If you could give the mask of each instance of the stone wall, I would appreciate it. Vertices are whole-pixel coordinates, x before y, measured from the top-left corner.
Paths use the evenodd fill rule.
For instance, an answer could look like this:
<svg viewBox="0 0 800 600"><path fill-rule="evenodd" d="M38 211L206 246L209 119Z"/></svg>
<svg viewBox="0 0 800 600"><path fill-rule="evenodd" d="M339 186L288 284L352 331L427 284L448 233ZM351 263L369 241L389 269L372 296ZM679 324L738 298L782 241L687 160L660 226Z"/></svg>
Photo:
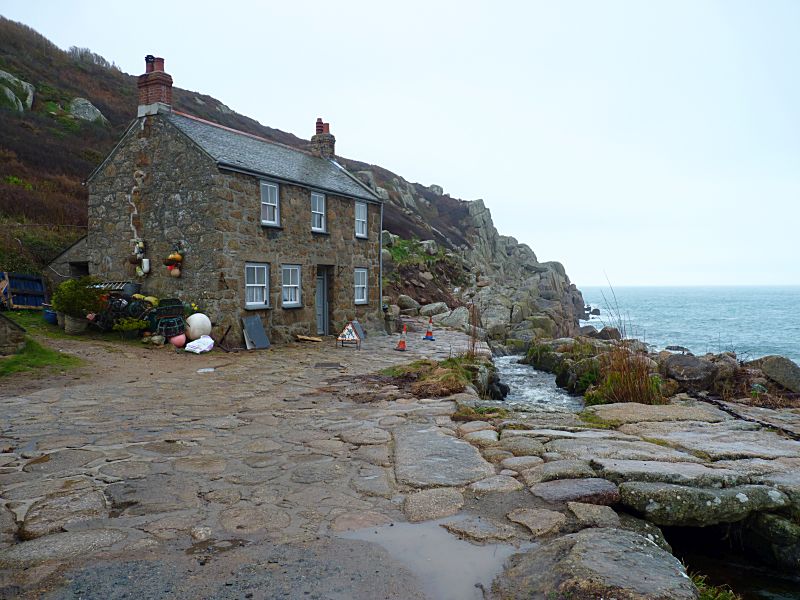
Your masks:
<svg viewBox="0 0 800 600"><path fill-rule="evenodd" d="M368 239L355 238L355 205L352 199L326 194L326 233L311 232L310 192L307 188L286 184L280 184L280 227L262 226L260 222L260 200L259 181L251 176L235 173L226 173L217 178L217 195L223 199L222 220L222 255L225 284L229 289L242 290L239 294L222 302L223 311L234 311L243 304L244 276L243 264L247 262L267 262L270 266L270 309L246 312L259 314L278 339L299 333L316 335L315 296L317 266L327 267L329 294L331 331L340 330L348 320L355 318L362 322L382 321L380 314L380 205L368 204ZM281 309L281 264L301 264L301 308ZM368 305L354 305L354 268L368 268Z"/></svg>
<svg viewBox="0 0 800 600"><path fill-rule="evenodd" d="M231 325L228 341L242 340L240 318L248 314L259 314L271 339L279 341L297 333L316 334L315 295L317 265L328 265L331 332L343 326L345 321L355 317L364 322L380 322L380 205L368 205L368 240L354 238L354 200L331 195L326 196L327 234L311 232L310 190L289 184L280 184L280 228L261 226L259 180L253 176L219 170L214 162L160 115L140 119L124 138L113 155L90 182L88 253L90 272L105 279L140 281L144 293L197 302L212 320L218 337ZM244 309L244 264L249 261L270 264L270 308L252 311ZM300 264L303 308L281 309L281 264ZM137 278L134 265L128 262L135 237L145 241L145 256L151 260L151 273ZM369 268L368 305L354 305L353 268ZM182 277L173 279L162 262L176 246L183 249Z"/></svg>
<svg viewBox="0 0 800 600"><path fill-rule="evenodd" d="M0 356L14 354L20 351L25 346L25 329L20 326L1 313L0 314Z"/></svg>
<svg viewBox="0 0 800 600"><path fill-rule="evenodd" d="M54 259L48 266L44 273L52 291L65 280L80 277L88 274L87 257L87 246L86 237L83 237Z"/></svg>

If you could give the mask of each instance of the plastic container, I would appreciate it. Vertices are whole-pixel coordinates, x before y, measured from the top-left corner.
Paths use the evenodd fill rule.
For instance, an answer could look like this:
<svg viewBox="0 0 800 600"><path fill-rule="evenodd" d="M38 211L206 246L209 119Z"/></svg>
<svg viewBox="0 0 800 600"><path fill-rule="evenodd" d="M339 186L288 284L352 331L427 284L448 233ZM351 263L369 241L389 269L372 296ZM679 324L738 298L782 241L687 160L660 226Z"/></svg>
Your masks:
<svg viewBox="0 0 800 600"><path fill-rule="evenodd" d="M56 311L49 309L43 309L43 317L44 321L50 324L54 325L58 325L58 319Z"/></svg>

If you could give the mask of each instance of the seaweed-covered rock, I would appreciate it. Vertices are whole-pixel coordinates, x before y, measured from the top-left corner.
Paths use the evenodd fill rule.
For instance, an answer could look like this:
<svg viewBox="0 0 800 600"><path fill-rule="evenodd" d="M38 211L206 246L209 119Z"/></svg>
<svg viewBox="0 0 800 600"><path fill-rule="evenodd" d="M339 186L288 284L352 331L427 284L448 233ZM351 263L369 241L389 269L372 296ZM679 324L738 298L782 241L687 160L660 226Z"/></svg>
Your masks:
<svg viewBox="0 0 800 600"><path fill-rule="evenodd" d="M659 525L670 526L688 526L703 527L723 523L730 523L743 520L751 513L788 507L789 499L781 492L768 486L750 485L721 489L694 488L680 485L661 483L627 482L619 486L621 501L642 515L648 520Z"/></svg>

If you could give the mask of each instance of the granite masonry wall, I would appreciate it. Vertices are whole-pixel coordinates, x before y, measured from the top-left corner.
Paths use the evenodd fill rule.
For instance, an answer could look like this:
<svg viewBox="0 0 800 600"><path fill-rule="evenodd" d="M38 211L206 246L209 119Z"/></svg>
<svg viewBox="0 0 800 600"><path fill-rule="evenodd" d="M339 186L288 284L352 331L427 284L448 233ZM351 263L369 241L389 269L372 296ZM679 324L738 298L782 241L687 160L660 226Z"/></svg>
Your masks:
<svg viewBox="0 0 800 600"><path fill-rule="evenodd" d="M83 276L88 274L88 266L86 262L87 248L86 237L83 237L54 259L43 273L49 283L51 292L61 283L66 280Z"/></svg>
<svg viewBox="0 0 800 600"><path fill-rule="evenodd" d="M87 247L90 273L109 280L129 280L141 282L143 293L197 302L215 325L214 336L220 336L231 325L228 341L242 342L240 317L258 313L272 341L284 341L296 334L316 335L315 293L317 269L324 269L328 279L330 333L336 333L348 319L357 318L377 333L383 320L380 311L380 205L368 204L368 239L355 238L354 200L326 194L327 233L312 233L310 189L280 182L280 227L261 226L260 180L253 176L219 170L214 161L160 115L140 118L91 181L89 188L89 229ZM270 264L269 309L245 310L245 266L246 261ZM302 308L281 307L281 264L301 264ZM134 265L128 262L135 238L145 240L145 256L151 260L151 273L137 278ZM368 305L354 305L354 268L368 268ZM180 279L171 277L162 262L176 246L182 248L184 260Z"/></svg>
<svg viewBox="0 0 800 600"><path fill-rule="evenodd" d="M0 356L14 354L22 350L25 344L25 329L20 326L4 315L0 313Z"/></svg>

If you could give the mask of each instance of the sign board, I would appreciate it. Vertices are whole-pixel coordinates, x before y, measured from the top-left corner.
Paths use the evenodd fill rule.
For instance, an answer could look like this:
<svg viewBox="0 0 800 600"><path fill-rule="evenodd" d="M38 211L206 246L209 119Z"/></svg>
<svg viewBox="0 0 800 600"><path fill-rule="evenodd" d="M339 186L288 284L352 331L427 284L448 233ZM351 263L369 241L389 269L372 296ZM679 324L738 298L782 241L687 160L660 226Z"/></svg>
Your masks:
<svg viewBox="0 0 800 600"><path fill-rule="evenodd" d="M362 327L358 321L354 319L351 323L356 333L361 340L363 340L367 337L365 332Z"/></svg>
<svg viewBox="0 0 800 600"><path fill-rule="evenodd" d="M346 344L355 344L359 350L360 348L361 340L354 326L353 322L348 322L344 329L339 335L336 342L341 342L342 346Z"/></svg>
<svg viewBox="0 0 800 600"><path fill-rule="evenodd" d="M247 316L242 318L244 336L247 349L268 349L271 345L263 327L260 317L256 315Z"/></svg>

